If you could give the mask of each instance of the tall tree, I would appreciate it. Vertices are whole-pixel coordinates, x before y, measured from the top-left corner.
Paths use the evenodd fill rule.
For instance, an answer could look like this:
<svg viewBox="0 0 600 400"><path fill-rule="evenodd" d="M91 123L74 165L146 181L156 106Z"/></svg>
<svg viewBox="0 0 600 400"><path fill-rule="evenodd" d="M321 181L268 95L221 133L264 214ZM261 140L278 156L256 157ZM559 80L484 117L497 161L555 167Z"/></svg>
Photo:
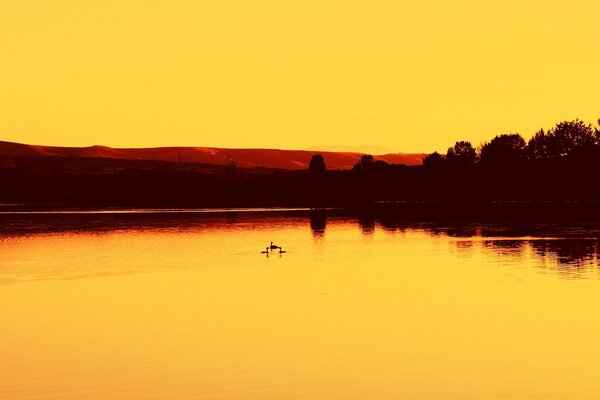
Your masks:
<svg viewBox="0 0 600 400"><path fill-rule="evenodd" d="M548 136L543 129L541 129L533 135L528 142L526 150L529 159L536 160L548 159L550 156L549 142L550 140Z"/></svg>
<svg viewBox="0 0 600 400"><path fill-rule="evenodd" d="M559 123L547 133L548 139L548 148L550 158L565 156L592 146L598 144L599 140L595 130L591 124L587 124L577 118L575 121L564 121Z"/></svg>
<svg viewBox="0 0 600 400"><path fill-rule="evenodd" d="M456 165L460 165L465 166L474 164L477 160L477 155L476 151L470 142L466 141L457 141L454 146L450 147L447 152L446 156L446 160L451 164Z"/></svg>
<svg viewBox="0 0 600 400"><path fill-rule="evenodd" d="M445 160L445 157L437 152L435 152L427 155L423 158L422 162L423 166L427 167L428 168L435 168L443 165Z"/></svg>
<svg viewBox="0 0 600 400"><path fill-rule="evenodd" d="M374 166L375 165L375 161L374 157L370 154L363 154L360 158L358 162L353 166L353 169L358 170L362 170L370 168Z"/></svg>
<svg viewBox="0 0 600 400"><path fill-rule="evenodd" d="M324 158L321 154L314 154L311 158L310 162L309 163L309 172L311 175L318 176L322 175L326 173L326 166Z"/></svg>
<svg viewBox="0 0 600 400"><path fill-rule="evenodd" d="M492 139L489 143L485 143L481 148L480 159L481 163L496 164L502 164L513 163L517 161L524 160L526 157L526 142L520 134L501 134Z"/></svg>

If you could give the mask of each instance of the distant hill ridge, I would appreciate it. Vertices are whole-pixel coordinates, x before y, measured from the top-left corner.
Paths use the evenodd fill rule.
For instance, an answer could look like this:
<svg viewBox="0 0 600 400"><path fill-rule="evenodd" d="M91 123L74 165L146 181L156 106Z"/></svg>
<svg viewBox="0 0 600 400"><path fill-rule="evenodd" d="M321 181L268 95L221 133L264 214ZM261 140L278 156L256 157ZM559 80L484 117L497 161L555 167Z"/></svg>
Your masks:
<svg viewBox="0 0 600 400"><path fill-rule="evenodd" d="M8 157L27 156L93 158L106 158L140 160L152 160L178 162L187 162L224 165L231 161L241 167L259 167L278 168L292 170L306 169L312 156L316 154L323 154L328 169L350 169L360 158L363 153L301 150L257 149L236 149L205 147L168 147L146 148L113 148L99 145L87 147L62 147L33 145L10 142L0 141L0 156ZM376 160L380 160L393 164L420 165L425 154L413 154L391 153L374 156Z"/></svg>

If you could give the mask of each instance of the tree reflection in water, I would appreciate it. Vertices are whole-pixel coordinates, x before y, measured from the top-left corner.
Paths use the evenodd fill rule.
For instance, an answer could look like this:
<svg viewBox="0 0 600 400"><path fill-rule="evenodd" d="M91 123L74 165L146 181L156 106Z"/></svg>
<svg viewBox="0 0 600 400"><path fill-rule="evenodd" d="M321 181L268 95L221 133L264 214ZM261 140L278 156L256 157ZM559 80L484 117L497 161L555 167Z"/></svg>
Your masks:
<svg viewBox="0 0 600 400"><path fill-rule="evenodd" d="M460 239L453 242L457 249L463 251L472 249L475 242L480 242L484 248L497 254L506 260L517 262L528 254L532 254L539 260L538 267L553 270L566 278L581 278L596 270L600 271L600 228L595 225L575 225L539 224L535 225L519 224L495 224L457 223L449 224L421 223L400 220L389 216L375 216L361 213L356 220L363 235L372 235L379 226L384 232L404 232L408 230L421 231L430 236L437 237L445 236Z"/></svg>
<svg viewBox="0 0 600 400"><path fill-rule="evenodd" d="M316 210L312 210L309 214L309 220L312 236L313 234L314 239L319 240L323 238L326 230L327 221L327 217L325 211Z"/></svg>
<svg viewBox="0 0 600 400"><path fill-rule="evenodd" d="M531 241L531 246L535 254L543 259L541 265L545 268L556 268L556 272L567 277L575 278L582 277L582 274L597 270L599 266L599 248L600 239L573 238L575 239L559 239L537 240Z"/></svg>
<svg viewBox="0 0 600 400"><path fill-rule="evenodd" d="M19 215L0 214L0 241L9 238L48 233L92 233L101 235L106 232L129 230L137 232L142 231L197 232L221 227L231 229L237 226L255 226L259 227L300 224L307 228L306 222L315 241L323 240L328 224L355 223L363 235L371 236L379 229L388 233L420 232L435 238L449 237L454 246L465 256L480 246L491 255L495 254L512 263L518 263L525 257L535 257L540 268L571 278L589 277L594 271L600 272L599 264L600 240L600 224L552 224L449 222L445 223L425 222L403 219L394 214L361 212L347 210L329 211L325 210L266 212L185 212L140 212L135 210L129 213L94 213Z"/></svg>

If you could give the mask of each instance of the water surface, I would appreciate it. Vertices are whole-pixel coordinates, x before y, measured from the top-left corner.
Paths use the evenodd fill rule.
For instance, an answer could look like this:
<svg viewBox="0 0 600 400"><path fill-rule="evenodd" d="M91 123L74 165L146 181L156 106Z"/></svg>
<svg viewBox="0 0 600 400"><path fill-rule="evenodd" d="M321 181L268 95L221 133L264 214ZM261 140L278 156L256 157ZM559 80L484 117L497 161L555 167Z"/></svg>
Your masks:
<svg viewBox="0 0 600 400"><path fill-rule="evenodd" d="M599 228L591 225L544 225L412 224L306 212L251 212L246 212L1 215L0 225L0 399L490 399L599 399L600 331ZM287 254L259 254L271 240L285 247Z"/></svg>

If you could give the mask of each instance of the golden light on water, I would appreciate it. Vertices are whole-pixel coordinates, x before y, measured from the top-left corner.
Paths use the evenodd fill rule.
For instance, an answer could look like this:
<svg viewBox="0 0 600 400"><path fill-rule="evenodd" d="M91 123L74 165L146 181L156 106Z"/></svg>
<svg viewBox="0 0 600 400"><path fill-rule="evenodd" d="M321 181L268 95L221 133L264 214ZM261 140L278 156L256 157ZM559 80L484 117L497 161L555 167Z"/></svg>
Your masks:
<svg viewBox="0 0 600 400"><path fill-rule="evenodd" d="M2 331L0 345L0 398L100 399L109 398L230 398L234 399L377 398L461 399L470 398L596 398L600 388L595 378L600 352L594 344L600 330L598 319L598 241L588 241L593 248L586 264L561 267L554 255L539 253L541 237L452 237L448 231L409 226L391 233L378 225L369 235L362 232L354 221L329 219L324 233L311 231L306 217L240 218L161 226L136 224L117 230L75 230L5 235L0 243L0 292ZM272 239L285 246L289 253L266 257L258 252Z"/></svg>

